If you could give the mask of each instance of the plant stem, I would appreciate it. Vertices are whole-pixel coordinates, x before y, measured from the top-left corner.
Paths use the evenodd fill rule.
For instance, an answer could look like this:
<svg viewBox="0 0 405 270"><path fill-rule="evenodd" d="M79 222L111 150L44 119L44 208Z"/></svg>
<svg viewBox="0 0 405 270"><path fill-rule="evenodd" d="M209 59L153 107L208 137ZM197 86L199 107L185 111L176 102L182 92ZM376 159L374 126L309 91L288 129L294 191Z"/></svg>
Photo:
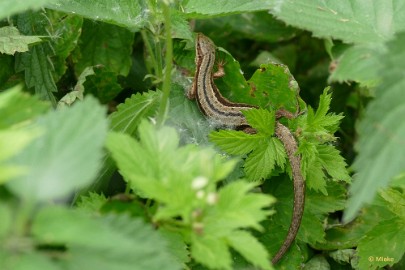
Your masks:
<svg viewBox="0 0 405 270"><path fill-rule="evenodd" d="M163 124L165 120L167 114L169 101L169 97L171 84L172 58L173 54L173 48L171 36L170 6L163 1L162 4L163 13L165 26L165 39L166 37L165 44L166 49L165 60L165 67L164 72L162 89L163 93L161 101L157 118L157 123L159 126Z"/></svg>

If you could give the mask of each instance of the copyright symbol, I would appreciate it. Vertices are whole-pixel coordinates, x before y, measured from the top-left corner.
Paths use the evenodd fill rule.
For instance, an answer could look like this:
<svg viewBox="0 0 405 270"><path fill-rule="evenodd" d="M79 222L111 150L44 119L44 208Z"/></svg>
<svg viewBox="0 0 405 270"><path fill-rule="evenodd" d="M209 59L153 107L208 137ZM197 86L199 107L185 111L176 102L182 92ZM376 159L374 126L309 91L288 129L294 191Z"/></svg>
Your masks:
<svg viewBox="0 0 405 270"><path fill-rule="evenodd" d="M369 262L373 262L374 261L374 257L373 256L369 256L368 258Z"/></svg>

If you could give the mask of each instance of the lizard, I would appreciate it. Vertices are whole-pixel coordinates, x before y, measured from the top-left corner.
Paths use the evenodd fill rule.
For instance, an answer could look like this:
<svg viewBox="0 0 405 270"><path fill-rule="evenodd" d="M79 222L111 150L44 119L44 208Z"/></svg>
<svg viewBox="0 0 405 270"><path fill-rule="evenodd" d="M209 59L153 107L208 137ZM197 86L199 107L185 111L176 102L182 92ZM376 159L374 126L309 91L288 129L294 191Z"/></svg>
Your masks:
<svg viewBox="0 0 405 270"><path fill-rule="evenodd" d="M247 110L257 107L249 104L232 102L222 96L214 82L214 77L219 77L224 75L223 69L214 73L216 46L209 38L198 32L195 44L196 57L195 59L196 69L193 83L187 94L188 99L196 99L199 109L206 117L223 126L236 129L246 130L247 134L253 132L242 112L243 110ZM298 147L295 139L288 128L278 121L276 121L275 134L283 144L286 150L289 161L292 168L294 192L294 197L293 212L290 226L283 243L276 254L271 261L274 265L282 258L289 248L297 235L301 222L304 210L305 192L305 182L300 170L301 160L300 156L296 155ZM280 114L276 114L277 118L285 115L281 112Z"/></svg>

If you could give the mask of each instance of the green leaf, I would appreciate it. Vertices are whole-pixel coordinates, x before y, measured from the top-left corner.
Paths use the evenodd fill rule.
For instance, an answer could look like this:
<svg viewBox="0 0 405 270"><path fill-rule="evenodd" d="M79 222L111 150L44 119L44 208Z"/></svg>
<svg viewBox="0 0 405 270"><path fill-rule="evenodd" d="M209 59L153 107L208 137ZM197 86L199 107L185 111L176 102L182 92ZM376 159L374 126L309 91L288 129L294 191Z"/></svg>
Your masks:
<svg viewBox="0 0 405 270"><path fill-rule="evenodd" d="M402 140L405 136L405 123L398 120L398 116L405 114L405 102L404 96L405 80L402 72L405 68L405 55L402 49L405 44L405 34L401 34L388 44L388 52L380 57L382 64L381 75L383 83L376 89L376 97L368 106L364 117L358 127L359 139L356 146L359 153L353 165L357 173L356 179L350 189L351 196L348 203L348 207L345 213L345 219L348 220L352 219L363 204L371 201L378 189L387 186L391 179L404 171L405 159L405 152L398 149L402 149Z"/></svg>
<svg viewBox="0 0 405 270"><path fill-rule="evenodd" d="M393 37L394 33L405 29L404 23L405 9L400 0L389 0L384 2L363 0L354 2L350 0L335 1L307 0L294 1L281 1L277 3L271 12L279 19L293 26L308 30L312 32L314 36L324 38L331 38L340 39L347 43L360 43L379 42L387 40Z"/></svg>
<svg viewBox="0 0 405 270"><path fill-rule="evenodd" d="M28 45L33 43L37 43L41 42L40 36L25 36L20 34L17 28L11 26L8 26L0 28L0 53L3 53L13 55L17 52L24 52L28 51Z"/></svg>
<svg viewBox="0 0 405 270"><path fill-rule="evenodd" d="M388 208L392 213L405 220L405 199L404 192L400 192L400 191L390 188L379 193L381 197L385 199L385 200L388 205L387 209Z"/></svg>
<svg viewBox="0 0 405 270"><path fill-rule="evenodd" d="M31 9L38 9L46 4L48 4L57 1L55 0L34 0L18 1L18 2L14 0L2 0L0 3L0 20L1 20L9 16Z"/></svg>
<svg viewBox="0 0 405 270"><path fill-rule="evenodd" d="M113 112L109 117L110 121L110 128L115 131L119 131L131 135L135 135L135 132L141 120L141 119L154 116L160 101L161 96L161 92L157 91L152 91L140 94L135 94L125 100L125 102L117 106L117 111ZM111 176L117 167L109 155L106 155L103 160L101 169L96 180L89 188L91 190L104 190Z"/></svg>
<svg viewBox="0 0 405 270"><path fill-rule="evenodd" d="M31 47L29 51L16 55L16 71L19 72L24 71L25 77L24 76L25 82L28 88L34 87L36 93L41 99L50 100L56 106L56 100L52 92L57 92L57 88L52 74L54 70L52 66L49 57L54 54L48 43L42 43ZM44 13L40 12L34 13L28 12L21 15L17 16L17 25L19 30L26 35L31 35L35 34L46 35L46 28L49 24Z"/></svg>
<svg viewBox="0 0 405 270"><path fill-rule="evenodd" d="M48 30L53 38L52 41L52 47L55 54L51 59L55 70L54 73L54 77L55 81L59 81L62 75L64 75L67 69L67 62L71 60L67 57L69 57L71 53L76 47L78 43L79 38L82 33L83 18L79 16L73 14L69 14L48 10L47 11L47 15L51 23L52 27L49 27Z"/></svg>
<svg viewBox="0 0 405 270"><path fill-rule="evenodd" d="M245 257L249 261L254 265L259 267L262 269L272 269L269 262L269 256L263 245L255 238L249 233L245 231L240 230L232 233L228 238L231 247L237 251Z"/></svg>
<svg viewBox="0 0 405 270"><path fill-rule="evenodd" d="M218 201L206 210L206 214L203 214L202 219L199 223L201 227L202 233L194 232L191 238L191 255L198 261L212 268L218 268L231 269L231 262L229 247L238 247L242 256L251 261L255 265L262 265L268 255L263 246L258 242L252 239L252 236L247 232L243 234L239 229L246 228L253 228L259 230L263 229L260 223L272 212L266 209L270 204L274 203L275 199L267 195L255 193L248 193L254 186L254 184L241 181L236 181L227 185L220 190L217 195ZM239 245L242 237L245 240L250 240L244 245L248 244L247 248L251 248L259 252L257 256L253 256Z"/></svg>
<svg viewBox="0 0 405 270"><path fill-rule="evenodd" d="M2 262L2 268L9 270L9 269L16 270L35 270L39 269L54 270L61 270L60 265L57 265L54 260L49 257L43 255L43 253L38 252L34 252L30 251L32 252L21 253L16 256L15 253L1 252L0 255L0 259Z"/></svg>
<svg viewBox="0 0 405 270"><path fill-rule="evenodd" d="M248 134L244 132L240 131L228 130L221 130L217 131L214 131L209 134L209 140L217 144L220 149L230 154L235 155L241 155L250 153L251 151L255 149L265 141L265 137L259 134Z"/></svg>
<svg viewBox="0 0 405 270"><path fill-rule="evenodd" d="M346 170L347 165L340 153L336 148L330 145L318 145L317 148L318 153L318 157L323 167L332 178L336 180L341 180L346 182L350 182L351 178L348 173L347 168Z"/></svg>
<svg viewBox="0 0 405 270"><path fill-rule="evenodd" d="M257 230L263 230L260 222L264 220L272 211L265 208L274 203L275 199L271 196L258 193L248 193L255 185L255 184L242 181L235 181L220 189L218 193L218 201L209 211L203 220L204 228L204 232L209 235L220 237L227 236L233 233L233 231L242 228L253 228Z"/></svg>
<svg viewBox="0 0 405 270"><path fill-rule="evenodd" d="M173 257L169 254L167 245L157 232L139 220L130 219L127 215L96 217L88 215L59 207L47 207L40 211L34 221L32 230L35 238L38 243L50 245L66 245L68 248L69 256L61 257L61 260L72 269L132 269L180 269L180 265L174 261Z"/></svg>
<svg viewBox="0 0 405 270"><path fill-rule="evenodd" d="M84 83L84 88L86 89L86 93L95 96L101 103L105 104L112 101L119 93L123 90L121 85L118 82L117 73L112 72L107 69L96 66L94 69L94 74L88 77Z"/></svg>
<svg viewBox="0 0 405 270"><path fill-rule="evenodd" d="M380 80L379 70L381 69L381 63L379 60L380 54L384 52L384 47L380 44L363 44L351 46L342 53L336 61L336 67L330 76L328 81L339 82L346 82L353 81L361 83L363 85L371 87L375 86Z"/></svg>
<svg viewBox="0 0 405 270"><path fill-rule="evenodd" d="M31 142L40 134L40 130L32 130L26 129L24 130L0 130L0 150L1 148L0 157L0 184L1 184L15 177L26 175L29 170L28 170L27 166L20 165L16 165L8 161L13 157L17 155ZM13 142L12 144L9 142Z"/></svg>
<svg viewBox="0 0 405 270"><path fill-rule="evenodd" d="M259 181L267 179L271 174L274 169L276 164L283 168L286 160L286 153L283 145L277 138L271 137L264 141L264 144L262 144L253 151L247 158L245 164L245 170L247 177L250 181Z"/></svg>
<svg viewBox="0 0 405 270"><path fill-rule="evenodd" d="M211 0L189 0L184 7L186 13L192 13L194 19L196 14L199 14L199 17L202 17L202 15L206 15L204 17L222 14L227 13L236 13L249 12L263 10L267 10L272 7L273 1L269 0L256 0L247 2L241 0L233 1L221 0L217 1Z"/></svg>
<svg viewBox="0 0 405 270"><path fill-rule="evenodd" d="M403 219L394 218L394 219L382 221L377 225L360 241L358 246L359 266L360 269L366 269L371 266L375 267L377 266L382 267L387 265L391 266L400 260L405 252L405 235L403 234L403 230L405 223ZM370 255L374 259L370 261Z"/></svg>
<svg viewBox="0 0 405 270"><path fill-rule="evenodd" d="M194 183L202 180L205 184L202 188L204 192L212 190L215 183L228 175L235 165L235 160L224 161L211 149L198 150L193 147L178 147L179 141L178 135L173 128L163 127L159 129L146 121L143 121L139 128L140 141L135 140L124 134L112 133L108 136L107 146L116 162L121 173L129 183L131 188L142 195L162 202L165 206L160 208L156 214L155 219L163 219L181 215L185 220L189 220L193 205L192 201L201 200L195 196L200 187L194 187Z"/></svg>
<svg viewBox="0 0 405 270"><path fill-rule="evenodd" d="M251 127L255 129L256 131L265 135L270 136L274 134L275 124L275 111L270 111L263 109L251 109L253 110L248 110L243 112L243 113Z"/></svg>
<svg viewBox="0 0 405 270"><path fill-rule="evenodd" d="M308 114L305 116L299 118L299 124L302 128L302 132L304 136L309 140L319 142L324 142L333 141L336 139L333 135L337 130L339 126L340 121L344 118L341 114L337 115L333 113L328 113L330 107L331 99L331 95L332 94L328 93L329 88L326 88L320 98L319 104L316 112L310 107L308 107Z"/></svg>
<svg viewBox="0 0 405 270"><path fill-rule="evenodd" d="M79 42L79 46L76 52L78 54L75 72L80 74L86 67L91 66L102 65L107 70L123 76L127 75L132 64L131 60L132 46L134 38L134 34L124 28L105 23L96 23L91 21L85 20L83 24L82 31Z"/></svg>
<svg viewBox="0 0 405 270"><path fill-rule="evenodd" d="M191 248L191 255L196 261L215 269L232 269L231 265L232 261L231 255L229 249L226 244L223 240L213 236L208 235L204 235L204 236L192 239L193 244Z"/></svg>
<svg viewBox="0 0 405 270"><path fill-rule="evenodd" d="M22 92L21 86L16 86L5 91L0 93L0 115L7 115L7 117L0 117L0 129L8 128L26 121L27 122L32 119L40 115L45 112L50 108L50 104L46 102L40 100L36 97Z"/></svg>
<svg viewBox="0 0 405 270"><path fill-rule="evenodd" d="M198 29L205 33L209 30L209 36L220 40L229 38L238 40L245 39L249 39L257 41L274 42L272 43L288 40L294 37L297 31L295 28L286 26L285 23L275 19L266 9L265 11L253 12L245 12L241 14L236 14L212 18L209 20L197 20L196 23ZM268 61L261 61L258 66Z"/></svg>
<svg viewBox="0 0 405 270"><path fill-rule="evenodd" d="M284 109L294 114L299 111L299 88L298 84L290 72L286 65L274 63L268 63L266 64L262 64L251 77L248 82L252 89L250 91L256 100L254 104L258 104L260 107L267 108L269 107L276 112L279 109Z"/></svg>
<svg viewBox="0 0 405 270"><path fill-rule="evenodd" d="M49 8L67 13L73 13L92 20L101 21L118 25L129 29L134 32L145 26L148 18L149 12L146 8L145 4L143 0L122 0L111 2L100 0L91 1L73 0L59 0L46 6Z"/></svg>
<svg viewBox="0 0 405 270"><path fill-rule="evenodd" d="M28 175L21 176L6 184L14 193L28 201L47 201L55 199L64 198L76 189L86 186L93 180L98 171L102 155L102 149L107 130L107 121L105 117L105 108L101 107L94 98L88 97L83 102L76 104L72 107L50 112L37 120L33 127L43 131L43 135L37 138L13 159L13 164L28 167Z"/></svg>

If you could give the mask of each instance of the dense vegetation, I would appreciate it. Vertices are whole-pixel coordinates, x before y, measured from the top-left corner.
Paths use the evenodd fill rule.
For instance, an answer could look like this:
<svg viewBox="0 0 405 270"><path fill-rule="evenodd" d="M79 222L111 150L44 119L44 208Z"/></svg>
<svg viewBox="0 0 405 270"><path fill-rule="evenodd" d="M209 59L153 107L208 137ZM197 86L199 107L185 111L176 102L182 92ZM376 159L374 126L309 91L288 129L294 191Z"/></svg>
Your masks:
<svg viewBox="0 0 405 270"><path fill-rule="evenodd" d="M405 235L405 149L405 75L405 5L399 0L376 1L264 0L247 1L205 0L166 1L140 0L40 0L15 1L3 0L0 7L0 269L325 269L404 269ZM233 101L257 105L260 109L249 110L245 115L250 125L258 131L254 135L232 130L225 130L206 119L198 109L196 102L188 99L185 94L190 87L195 70L194 37L199 31L212 39L218 47L217 57L224 66L226 75L215 82L222 94ZM299 144L298 153L301 158L301 171L306 181L306 199L304 216L297 238L283 259L273 267L270 261L282 243L291 221L293 191L290 166L284 147L274 133L276 111L281 108L295 115L290 119L280 119L292 132Z"/></svg>

